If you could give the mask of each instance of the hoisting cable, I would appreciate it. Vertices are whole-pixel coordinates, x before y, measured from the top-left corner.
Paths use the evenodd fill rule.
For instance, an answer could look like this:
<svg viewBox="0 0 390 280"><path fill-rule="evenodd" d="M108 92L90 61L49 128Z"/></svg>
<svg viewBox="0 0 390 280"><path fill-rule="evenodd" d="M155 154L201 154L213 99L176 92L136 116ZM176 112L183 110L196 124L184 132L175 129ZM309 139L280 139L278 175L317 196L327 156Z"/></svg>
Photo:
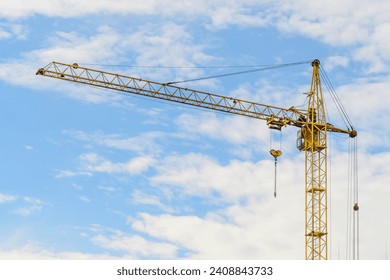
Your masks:
<svg viewBox="0 0 390 280"><path fill-rule="evenodd" d="M360 248L359 249L360 239L359 210L360 209L359 202L358 170L358 147L356 138L350 139L349 143L348 176L348 186L347 209L347 259L359 260L360 256L359 254Z"/></svg>
<svg viewBox="0 0 390 280"><path fill-rule="evenodd" d="M276 199L277 193L277 158L282 155L282 150L281 152L282 146L282 133L280 130L280 148L279 150L271 149L272 143L272 131L270 128L270 153L274 158L274 196Z"/></svg>
<svg viewBox="0 0 390 280"><path fill-rule="evenodd" d="M274 69L292 66L304 64L311 63L311 61L301 61L303 62L288 63L269 66L242 71L235 72L222 74L215 75L197 78L185 80L168 82L167 85L172 85L182 83L197 81L209 79L225 77L230 76L238 75L256 72Z"/></svg>
<svg viewBox="0 0 390 280"><path fill-rule="evenodd" d="M358 261L360 257L359 254L360 233L359 228L359 197L358 174L358 150L357 140L358 139L354 138L349 140L352 141L352 157L353 183L353 220L353 259Z"/></svg>
<svg viewBox="0 0 390 280"><path fill-rule="evenodd" d="M340 115L346 126L351 132L355 132L355 134L350 134L349 142L348 175L347 207L347 236L346 259L359 259L359 222L358 181L358 151L356 133L354 130L351 120L348 115L344 106L338 96L325 70L321 66L320 71L324 82L333 100Z"/></svg>
<svg viewBox="0 0 390 280"><path fill-rule="evenodd" d="M320 71L326 86L332 98L335 103L336 107L344 122L348 129L353 130L353 126L351 121L347 113L345 108L339 98L328 76L325 71L322 67L319 67Z"/></svg>
<svg viewBox="0 0 390 280"><path fill-rule="evenodd" d="M271 151L270 149L270 153L274 158L275 176L274 181L274 196L276 199L277 193L276 189L277 187L277 158L282 155L282 152L280 150L276 150L272 149Z"/></svg>

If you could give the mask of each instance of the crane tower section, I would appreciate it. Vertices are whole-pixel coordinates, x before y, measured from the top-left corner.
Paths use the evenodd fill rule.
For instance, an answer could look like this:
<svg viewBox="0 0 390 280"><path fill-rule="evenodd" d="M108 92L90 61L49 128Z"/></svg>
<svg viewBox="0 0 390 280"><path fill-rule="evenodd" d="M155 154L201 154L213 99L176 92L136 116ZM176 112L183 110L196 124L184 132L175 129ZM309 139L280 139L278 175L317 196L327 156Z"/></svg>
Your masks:
<svg viewBox="0 0 390 280"><path fill-rule="evenodd" d="M298 132L298 149L305 152L305 231L306 249L305 251L306 259L328 259L328 252L327 248L328 238L328 206L327 183L327 125L319 71L320 60L315 60L311 63L313 67L312 80L309 95L306 122Z"/></svg>

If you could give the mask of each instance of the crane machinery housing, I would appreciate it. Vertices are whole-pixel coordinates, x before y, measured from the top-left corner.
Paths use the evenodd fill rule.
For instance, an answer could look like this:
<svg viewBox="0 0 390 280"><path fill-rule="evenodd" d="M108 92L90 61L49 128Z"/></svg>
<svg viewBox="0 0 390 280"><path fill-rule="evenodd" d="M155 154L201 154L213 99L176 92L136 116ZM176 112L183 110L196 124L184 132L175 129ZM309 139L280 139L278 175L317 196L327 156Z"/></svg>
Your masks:
<svg viewBox="0 0 390 280"><path fill-rule="evenodd" d="M295 107L283 108L216 94L176 86L172 83L162 83L103 71L79 66L78 64L68 64L57 62L52 62L37 71L36 74L53 78L117 91L127 94L132 94L195 106L212 110L264 120L269 128L281 130L284 126L293 126L298 128L297 139L297 148L305 153L305 259L310 260L328 260L328 199L327 176L327 133L331 132L347 134L352 138L357 136L356 130L351 126L345 129L334 126L326 122L326 116L320 76L320 62L317 58L311 64L313 68L311 86L308 95L308 104L307 109L299 109ZM270 152L275 158L280 155L279 151Z"/></svg>

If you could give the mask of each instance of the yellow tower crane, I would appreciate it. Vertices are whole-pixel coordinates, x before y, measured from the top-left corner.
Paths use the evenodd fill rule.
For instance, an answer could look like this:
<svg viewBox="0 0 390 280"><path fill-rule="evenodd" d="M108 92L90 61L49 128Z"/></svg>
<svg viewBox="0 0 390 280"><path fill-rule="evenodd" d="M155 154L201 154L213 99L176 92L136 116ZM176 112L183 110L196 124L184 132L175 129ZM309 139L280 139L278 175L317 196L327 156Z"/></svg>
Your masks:
<svg viewBox="0 0 390 280"><path fill-rule="evenodd" d="M63 80L117 91L127 94L133 94L175 102L238 115L264 120L270 128L280 130L286 126L293 126L298 127L297 148L305 153L305 256L307 260L328 260L328 205L327 182L327 132L334 132L347 134L353 139L358 133L351 127L344 129L336 127L326 122L326 118L319 71L320 61L316 59L312 63L313 70L310 91L308 95L308 105L307 110L291 107L287 109L239 99L176 86L172 83L161 83L79 66L78 64L66 64L58 62L53 62L38 70L35 74ZM271 154L276 158L280 155L280 151L272 150Z"/></svg>

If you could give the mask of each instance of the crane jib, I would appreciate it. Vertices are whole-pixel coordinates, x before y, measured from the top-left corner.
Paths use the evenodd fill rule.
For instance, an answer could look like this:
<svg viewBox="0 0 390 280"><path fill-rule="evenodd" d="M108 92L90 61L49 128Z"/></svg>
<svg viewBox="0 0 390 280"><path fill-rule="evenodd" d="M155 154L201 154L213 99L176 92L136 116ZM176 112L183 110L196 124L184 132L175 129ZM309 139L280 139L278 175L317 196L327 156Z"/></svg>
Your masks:
<svg viewBox="0 0 390 280"><path fill-rule="evenodd" d="M201 107L226 113L235 114L267 121L268 127L279 129L287 125L301 127L307 122L307 112L304 110L299 110L294 107L287 109L244 100L228 96L219 95L191 89L175 86L168 83L161 83L123 75L82 67L77 64L68 64L57 62L53 62L42 68L39 69L36 74L58 79L114 90L124 93L140 95L193 106ZM330 125L329 130L333 132L349 133L349 131L337 128Z"/></svg>
<svg viewBox="0 0 390 280"><path fill-rule="evenodd" d="M271 124L282 126L291 125L300 127L302 126L305 114L304 110L299 110L293 107L286 109L254 102L244 100L237 98L209 93L162 83L154 82L137 78L81 67L76 64L65 64L57 62L52 62L45 67L38 70L36 74L69 81L118 91L124 93L135 94L190 105L233 114L241 115L253 118L265 120Z"/></svg>

